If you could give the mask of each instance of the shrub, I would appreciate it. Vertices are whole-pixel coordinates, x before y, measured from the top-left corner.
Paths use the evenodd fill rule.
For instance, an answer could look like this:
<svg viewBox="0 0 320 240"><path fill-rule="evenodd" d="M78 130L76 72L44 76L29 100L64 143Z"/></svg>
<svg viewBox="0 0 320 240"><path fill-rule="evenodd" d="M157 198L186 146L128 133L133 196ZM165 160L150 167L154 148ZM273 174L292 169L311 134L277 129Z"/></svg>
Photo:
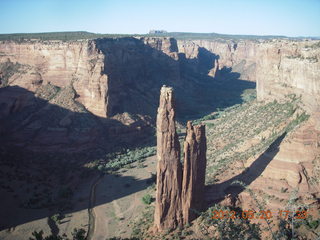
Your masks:
<svg viewBox="0 0 320 240"><path fill-rule="evenodd" d="M307 226L312 229L315 229L319 226L320 220L315 220L307 223L309 224Z"/></svg>
<svg viewBox="0 0 320 240"><path fill-rule="evenodd" d="M86 232L85 230L81 228L79 229L75 228L72 233L73 239L74 240L85 240L86 238L85 234Z"/></svg>
<svg viewBox="0 0 320 240"><path fill-rule="evenodd" d="M147 205L150 205L153 201L154 200L152 196L149 194L147 194L142 197L142 202Z"/></svg>
<svg viewBox="0 0 320 240"><path fill-rule="evenodd" d="M285 193L288 189L287 188L283 188L282 186L281 191L281 193Z"/></svg>

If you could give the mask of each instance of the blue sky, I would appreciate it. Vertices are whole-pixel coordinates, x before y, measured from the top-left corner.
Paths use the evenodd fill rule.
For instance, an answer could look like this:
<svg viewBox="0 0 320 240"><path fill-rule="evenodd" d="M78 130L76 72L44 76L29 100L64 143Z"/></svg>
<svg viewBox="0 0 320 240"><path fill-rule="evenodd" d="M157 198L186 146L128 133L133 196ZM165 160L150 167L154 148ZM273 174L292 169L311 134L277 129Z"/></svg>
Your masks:
<svg viewBox="0 0 320 240"><path fill-rule="evenodd" d="M56 0L0 0L0 33L35 32L70 31L86 31L100 33L146 33L151 29L163 29L168 31L191 32L212 32L230 34L282 35L291 36L320 36L320 0Z"/></svg>

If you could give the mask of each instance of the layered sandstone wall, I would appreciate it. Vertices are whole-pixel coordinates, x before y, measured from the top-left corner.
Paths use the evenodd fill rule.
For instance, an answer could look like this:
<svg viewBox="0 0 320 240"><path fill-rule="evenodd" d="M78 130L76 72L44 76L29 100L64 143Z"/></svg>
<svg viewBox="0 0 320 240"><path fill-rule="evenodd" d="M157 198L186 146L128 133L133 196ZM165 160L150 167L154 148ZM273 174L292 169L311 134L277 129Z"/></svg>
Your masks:
<svg viewBox="0 0 320 240"><path fill-rule="evenodd" d="M228 68L234 72L240 73L240 79L257 82L257 96L259 100L265 100L279 98L289 94L301 95L304 103L306 104L306 109L310 112L315 112L319 111L320 103L320 48L319 41L297 41L285 40L263 41L244 40L242 41L226 41L200 40L186 41L178 40L178 46L179 52L183 53L187 59L194 59L199 65L199 57L210 59L211 55L211 67L210 71L216 72L217 63L219 63L219 69Z"/></svg>
<svg viewBox="0 0 320 240"><path fill-rule="evenodd" d="M16 85L35 92L37 88L48 83L63 88L72 84L78 95L78 101L82 103L89 111L99 116L106 116L106 107L107 77L102 74L104 59L104 55L97 50L93 41L77 41L71 42L53 41L47 42L27 42L23 43L7 42L0 43L0 63L12 62L21 64L23 67L16 72L8 81L8 85Z"/></svg>
<svg viewBox="0 0 320 240"><path fill-rule="evenodd" d="M150 115L154 110L154 106L157 102L155 95L163 83L167 82L179 84L180 80L180 73L176 40L171 38L144 38L140 39L130 38L120 38L118 39L102 39L66 42L60 41L39 41L18 43L9 41L0 43L0 62L1 66L18 64L15 70L8 80L7 85L16 85L31 91L35 91L41 86L49 83L62 88L71 85L77 93L77 100L85 106L89 111L98 116L105 117L111 117L122 112L139 113ZM13 71L8 67L0 67L0 77L4 76L9 71ZM137 99L136 95L143 95Z"/></svg>
<svg viewBox="0 0 320 240"><path fill-rule="evenodd" d="M302 96L308 110L312 112L319 111L320 71L320 52L319 41L294 41L288 40L262 41L244 40L236 41L214 40L176 40L172 38L121 38L117 39L102 39L66 42L58 41L18 42L0 42L0 65L7 62L23 64L17 72L8 81L8 85L16 85L34 91L40 86L49 82L54 85L62 87L72 84L77 93L77 100L96 116L110 117L122 112L137 113L145 115L155 115L154 108L158 101L156 96L160 87L164 84L174 85L186 89L190 88L190 81L186 81L191 69L194 73L212 76L217 76L221 73L231 71L240 74L240 79L257 82L257 92L259 100L278 98L284 95L292 93Z"/></svg>

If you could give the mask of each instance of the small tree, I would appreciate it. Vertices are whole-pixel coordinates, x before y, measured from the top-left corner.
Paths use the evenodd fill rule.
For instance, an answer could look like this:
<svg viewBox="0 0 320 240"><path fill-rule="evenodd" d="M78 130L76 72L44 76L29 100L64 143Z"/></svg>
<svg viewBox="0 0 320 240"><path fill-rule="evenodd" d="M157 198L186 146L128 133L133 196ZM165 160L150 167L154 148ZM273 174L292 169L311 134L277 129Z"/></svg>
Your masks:
<svg viewBox="0 0 320 240"><path fill-rule="evenodd" d="M85 234L86 232L85 230L81 228L79 229L75 228L72 233L73 239L74 240L85 240L86 238Z"/></svg>
<svg viewBox="0 0 320 240"><path fill-rule="evenodd" d="M147 194L142 197L142 202L148 205L150 205L153 201L153 197L149 194Z"/></svg>
<svg viewBox="0 0 320 240"><path fill-rule="evenodd" d="M32 236L36 238L34 238L30 237L29 240L43 240L43 231L42 230L38 232L36 231L32 232Z"/></svg>

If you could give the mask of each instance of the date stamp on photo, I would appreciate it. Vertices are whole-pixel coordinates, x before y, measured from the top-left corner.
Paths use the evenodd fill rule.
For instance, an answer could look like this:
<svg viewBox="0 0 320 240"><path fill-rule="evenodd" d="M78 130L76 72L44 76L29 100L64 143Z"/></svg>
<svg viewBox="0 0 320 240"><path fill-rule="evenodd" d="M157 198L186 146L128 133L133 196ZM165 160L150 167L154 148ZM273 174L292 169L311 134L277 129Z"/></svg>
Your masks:
<svg viewBox="0 0 320 240"><path fill-rule="evenodd" d="M287 219L290 217L296 219L306 219L308 215L308 211L306 210L288 211L290 210L281 210L274 212L270 210L261 210L257 211L253 210L244 210L239 212L232 210L214 210L212 213L212 219L270 219L274 217L282 218L283 219Z"/></svg>

